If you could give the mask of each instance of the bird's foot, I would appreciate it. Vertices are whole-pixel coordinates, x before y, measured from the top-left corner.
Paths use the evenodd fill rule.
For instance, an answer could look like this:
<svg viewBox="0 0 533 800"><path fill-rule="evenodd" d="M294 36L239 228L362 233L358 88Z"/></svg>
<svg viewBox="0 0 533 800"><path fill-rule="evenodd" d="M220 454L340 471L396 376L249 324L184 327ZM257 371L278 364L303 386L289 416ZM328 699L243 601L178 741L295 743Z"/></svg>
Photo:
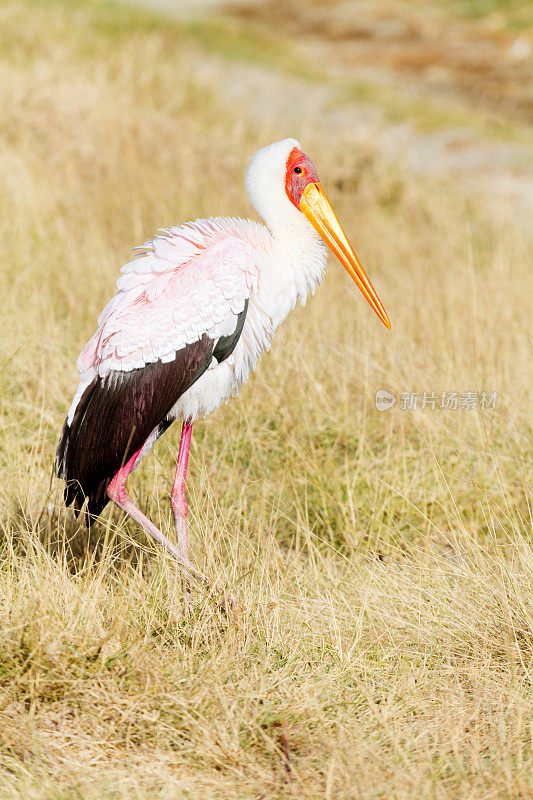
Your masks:
<svg viewBox="0 0 533 800"><path fill-rule="evenodd" d="M235 601L232 595L221 587L206 579L202 581L205 592L205 597L209 602L214 602L220 611L225 614L231 611L235 608Z"/></svg>
<svg viewBox="0 0 533 800"><path fill-rule="evenodd" d="M186 608L189 612L196 609L204 603L214 604L219 611L226 615L235 609L236 605L235 601L232 595L221 587L214 584L207 578L196 573L188 576L184 576L184 603ZM194 579L196 586L192 585Z"/></svg>
<svg viewBox="0 0 533 800"><path fill-rule="evenodd" d="M210 599L212 599L216 602L219 609L222 613L227 614L235 610L235 601L232 595L219 587L214 586L210 590Z"/></svg>

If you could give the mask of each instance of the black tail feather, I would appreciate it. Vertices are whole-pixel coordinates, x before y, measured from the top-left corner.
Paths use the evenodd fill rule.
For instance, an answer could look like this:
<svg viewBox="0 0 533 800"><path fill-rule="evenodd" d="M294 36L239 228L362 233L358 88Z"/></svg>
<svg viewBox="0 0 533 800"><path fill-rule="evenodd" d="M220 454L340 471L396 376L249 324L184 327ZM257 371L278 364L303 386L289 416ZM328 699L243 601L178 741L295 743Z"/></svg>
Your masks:
<svg viewBox="0 0 533 800"><path fill-rule="evenodd" d="M107 488L116 473L143 445L153 431L163 423L162 431L167 428L166 418L179 397L202 375L211 362L214 342L205 335L201 340L178 351L173 361L167 362L158 361L127 372L114 371L104 377L96 376L85 389L70 420L65 422L56 453L56 474L66 481L65 500L67 505L73 505L77 516L84 510L86 525L90 525L108 503Z"/></svg>
<svg viewBox="0 0 533 800"><path fill-rule="evenodd" d="M97 377L86 389L79 402L70 425L65 421L56 454L56 475L66 480L64 495L65 504L73 506L76 518L82 513L85 524L89 528L108 503L107 489L112 476L107 476L100 480L83 468L84 460L79 461L79 448L75 448L75 454L69 453L69 449L79 436L99 380Z"/></svg>

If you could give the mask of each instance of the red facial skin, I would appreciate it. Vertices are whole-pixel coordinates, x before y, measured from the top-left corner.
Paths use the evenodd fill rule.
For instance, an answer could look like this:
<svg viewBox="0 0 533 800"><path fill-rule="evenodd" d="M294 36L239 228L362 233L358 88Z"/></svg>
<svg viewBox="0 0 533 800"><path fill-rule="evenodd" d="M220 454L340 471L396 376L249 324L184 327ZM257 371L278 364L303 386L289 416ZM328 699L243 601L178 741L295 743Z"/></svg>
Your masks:
<svg viewBox="0 0 533 800"><path fill-rule="evenodd" d="M286 194L294 205L299 208L301 197L306 186L310 183L320 183L315 166L309 157L304 153L295 147L290 153L287 160L285 183Z"/></svg>

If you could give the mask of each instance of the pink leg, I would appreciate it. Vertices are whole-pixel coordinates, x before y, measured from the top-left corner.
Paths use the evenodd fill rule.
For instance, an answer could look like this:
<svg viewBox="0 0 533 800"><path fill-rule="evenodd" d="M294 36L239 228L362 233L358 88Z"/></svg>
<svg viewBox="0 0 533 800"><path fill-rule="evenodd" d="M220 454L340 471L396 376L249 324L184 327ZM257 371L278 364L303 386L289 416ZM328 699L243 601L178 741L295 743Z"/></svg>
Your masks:
<svg viewBox="0 0 533 800"><path fill-rule="evenodd" d="M177 534L180 557L181 562L195 571L189 558L187 517L188 507L185 491L187 467L192 431L192 422L184 420L183 424L175 476L171 494L171 501ZM221 593L220 605L223 610L233 606L233 599L228 595ZM204 585L212 590L213 588L208 580L203 578Z"/></svg>
<svg viewBox="0 0 533 800"><path fill-rule="evenodd" d="M129 460L116 474L108 486L107 493L110 499L141 526L147 534L157 541L164 549L178 561L180 568L186 577L197 571L187 558L183 559L181 554L182 550L181 544L179 550L134 504L127 494L125 486L127 479L139 455L140 449Z"/></svg>
<svg viewBox="0 0 533 800"><path fill-rule="evenodd" d="M182 562L190 565L188 542L187 515L188 507L185 491L185 486L189 452L192 432L192 423L184 420L183 424L176 470L174 482L172 487L171 498L172 509L174 517L178 540L178 548Z"/></svg>

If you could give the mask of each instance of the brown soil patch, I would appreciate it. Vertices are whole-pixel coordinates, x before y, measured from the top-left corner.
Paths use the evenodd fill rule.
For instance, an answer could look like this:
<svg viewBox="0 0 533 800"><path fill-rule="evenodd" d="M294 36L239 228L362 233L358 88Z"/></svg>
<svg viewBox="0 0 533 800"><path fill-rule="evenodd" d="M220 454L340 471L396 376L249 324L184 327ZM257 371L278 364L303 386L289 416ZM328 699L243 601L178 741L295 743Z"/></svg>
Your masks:
<svg viewBox="0 0 533 800"><path fill-rule="evenodd" d="M377 80L422 93L461 100L466 104L486 110L495 116L533 122L533 28L510 29L511 20L507 19L505 8L496 14L473 20L454 15L441 4L426 3L408 4L401 0L379 0L370 3L363 0L329 0L313 0L303 3L299 0L265 0L261 2L235 2L229 7L232 13L278 30L282 20L283 31L329 64L353 75Z"/></svg>

